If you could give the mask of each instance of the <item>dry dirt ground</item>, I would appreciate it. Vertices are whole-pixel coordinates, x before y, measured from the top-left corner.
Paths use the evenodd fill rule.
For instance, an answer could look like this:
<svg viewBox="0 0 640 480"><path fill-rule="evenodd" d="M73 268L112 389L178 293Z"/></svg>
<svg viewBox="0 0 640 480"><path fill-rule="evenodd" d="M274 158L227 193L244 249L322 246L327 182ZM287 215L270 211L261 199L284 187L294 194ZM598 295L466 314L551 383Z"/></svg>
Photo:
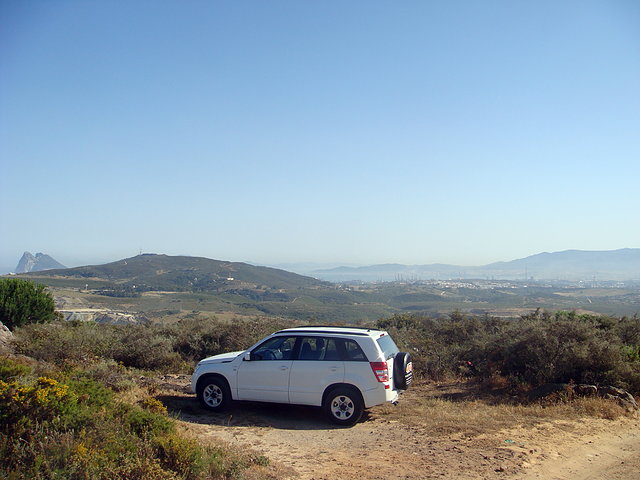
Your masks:
<svg viewBox="0 0 640 480"><path fill-rule="evenodd" d="M588 418L561 419L538 417L532 421L523 421L522 412L510 414L508 408L495 410L503 417L498 421L485 420L470 429L465 418L439 422L437 410L438 404L448 411L452 402L465 403L460 412L474 410L476 404L455 393L455 388L421 384L404 393L399 407L381 406L369 410L358 424L351 428L337 428L326 422L319 409L295 406L243 403L222 414L213 414L200 409L194 395L186 393L187 379L175 377L159 387L159 397L185 428L203 440L221 441L265 455L291 478L303 480L365 479L468 479L543 480L597 479L637 480L640 476L640 421L637 415L611 420ZM422 408L420 400L426 397L434 398L436 410L412 411ZM427 422L415 421L421 415L431 415Z"/></svg>

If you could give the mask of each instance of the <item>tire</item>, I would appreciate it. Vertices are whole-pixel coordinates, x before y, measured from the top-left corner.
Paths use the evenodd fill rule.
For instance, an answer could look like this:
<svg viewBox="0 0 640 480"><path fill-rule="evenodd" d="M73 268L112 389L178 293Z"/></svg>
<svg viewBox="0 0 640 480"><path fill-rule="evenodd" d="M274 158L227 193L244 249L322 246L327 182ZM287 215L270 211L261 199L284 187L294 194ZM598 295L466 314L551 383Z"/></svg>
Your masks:
<svg viewBox="0 0 640 480"><path fill-rule="evenodd" d="M208 410L215 411L222 411L228 408L231 403L231 393L227 382L224 378L210 375L206 375L198 381L197 388L197 397L202 407Z"/></svg>
<svg viewBox="0 0 640 480"><path fill-rule="evenodd" d="M334 423L341 426L351 426L358 422L362 416L364 409L364 403L360 393L356 388L346 387L338 387L331 390L326 394L323 404L323 410L328 419Z"/></svg>
<svg viewBox="0 0 640 480"><path fill-rule="evenodd" d="M411 384L413 379L413 367L410 354L406 352L398 352L394 359L394 384L397 390L407 390Z"/></svg>

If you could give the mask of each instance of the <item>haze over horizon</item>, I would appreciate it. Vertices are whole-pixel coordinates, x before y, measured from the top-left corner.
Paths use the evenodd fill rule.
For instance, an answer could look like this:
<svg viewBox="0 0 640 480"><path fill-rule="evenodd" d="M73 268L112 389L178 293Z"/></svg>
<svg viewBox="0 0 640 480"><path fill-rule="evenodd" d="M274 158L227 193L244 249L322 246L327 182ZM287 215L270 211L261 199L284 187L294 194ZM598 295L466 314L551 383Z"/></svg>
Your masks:
<svg viewBox="0 0 640 480"><path fill-rule="evenodd" d="M440 262L434 262L427 264L418 264L414 263L404 264L387 262L366 264L340 263L332 262L325 263L311 262L273 263L265 263L248 260L230 260L251 265L272 267L304 275L328 274L333 268L342 267L359 269L371 267L381 267L395 265L406 267L429 267L435 265L441 265L446 267L479 268L516 261L526 260L551 254L555 256L559 254L578 253L584 254L591 253L605 254L614 253L624 253L639 252L640 248L622 248L617 250L599 251L590 251L570 249L558 252L539 252L520 258L503 259L485 264L471 265L455 264L444 264ZM72 268L93 265L108 264L140 255L168 255L162 252L141 252L125 257L111 259L104 261L98 261L67 265L61 268ZM0 265L0 275L18 271L19 270ZM229 261L229 259L203 257L221 261ZM201 257L192 255L182 254L173 256L194 257ZM633 265L629 265L634 273L640 273ZM24 251L25 255L32 253Z"/></svg>
<svg viewBox="0 0 640 480"><path fill-rule="evenodd" d="M44 2L30 1L0 3L0 192L0 266L13 269L24 251L44 252L67 266L104 263L148 252L270 264L301 263L367 265L384 263L481 265L563 250L609 250L638 247L640 198L637 192L640 163L640 3L629 1L603 2L404 2L193 2Z"/></svg>

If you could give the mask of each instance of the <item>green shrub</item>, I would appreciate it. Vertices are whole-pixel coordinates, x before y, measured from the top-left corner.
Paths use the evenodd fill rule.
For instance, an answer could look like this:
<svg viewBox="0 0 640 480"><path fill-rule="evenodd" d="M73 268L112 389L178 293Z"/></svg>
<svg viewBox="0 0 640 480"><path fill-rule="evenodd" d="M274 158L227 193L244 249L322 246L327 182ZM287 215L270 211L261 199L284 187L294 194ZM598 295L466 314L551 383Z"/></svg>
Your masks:
<svg viewBox="0 0 640 480"><path fill-rule="evenodd" d="M0 380L9 381L18 377L25 376L31 373L32 369L27 365L22 364L15 361L10 358L6 357L0 357Z"/></svg>
<svg viewBox="0 0 640 480"><path fill-rule="evenodd" d="M155 443L156 452L161 464L164 468L175 472L180 478L189 479L197 479L206 472L210 466L214 465L219 468L221 463L218 458L212 459L207 459L207 452L194 439L182 437L175 434L171 434L165 436L157 437Z"/></svg>
<svg viewBox="0 0 640 480"><path fill-rule="evenodd" d="M38 284L27 280L15 278L0 279L0 321L12 330L25 324L49 322L61 318L60 314L56 312L53 298L44 285Z"/></svg>
<svg viewBox="0 0 640 480"><path fill-rule="evenodd" d="M156 414L160 414L165 416L168 415L168 411L165 405L160 401L155 398L151 397L147 397L139 403L142 408Z"/></svg>
<svg viewBox="0 0 640 480"><path fill-rule="evenodd" d="M92 322L64 322L45 325L30 325L17 329L15 333L14 345L17 352L41 360L60 365L84 365L105 360L111 360L124 366L149 370L172 371L184 371L187 365L173 349L172 340L157 327L138 325L111 325Z"/></svg>
<svg viewBox="0 0 640 480"><path fill-rule="evenodd" d="M411 314L397 315L377 322L377 326L390 332L401 349L412 353L417 374L436 380L449 376L476 375L487 381L501 377L510 378L512 385L538 385L549 382L560 383L571 382L615 385L636 392L640 392L640 322L637 317L616 319L608 316L583 315L572 312L548 312L537 310L517 320L511 321L487 317L473 318L454 311L449 317L436 319ZM468 361L474 366L470 369L466 366Z"/></svg>
<svg viewBox="0 0 640 480"><path fill-rule="evenodd" d="M74 369L58 379L44 377L28 382L14 381L8 382L0 381L0 459L0 478L27 479L67 478L93 480L136 479L166 480L189 479L197 480L234 478L259 461L243 454L229 452L216 447L202 445L177 433L174 420L168 417L161 403L149 397L139 406L118 402L114 392L90 378L81 369Z"/></svg>
<svg viewBox="0 0 640 480"><path fill-rule="evenodd" d="M113 325L90 322L65 322L42 325L27 325L16 330L13 342L16 352L57 365L94 365L106 362L113 362L114 367L111 372L94 368L95 375L100 376L111 386L116 386L118 381L123 379L116 374L122 369L115 366L170 372L191 372L193 362L214 354L245 349L269 333L292 325L288 321L268 319L242 320L223 322L215 318L205 319L190 318L169 326L149 325Z"/></svg>
<svg viewBox="0 0 640 480"><path fill-rule="evenodd" d="M77 404L77 396L69 390L68 385L62 384L54 379L46 377L40 377L31 384L25 384L17 381L9 382L0 381L0 428L7 433L15 435L29 432L39 424L46 422L53 422L64 423L65 416L74 411Z"/></svg>
<svg viewBox="0 0 640 480"><path fill-rule="evenodd" d="M139 325L131 325L133 326L118 327L119 341L110 354L112 358L126 366L148 370L171 371L181 371L186 367L179 354L173 351L171 339L166 337L157 328Z"/></svg>
<svg viewBox="0 0 640 480"><path fill-rule="evenodd" d="M237 319L230 322L222 322L214 317L206 320L189 318L172 325L163 328L163 334L172 339L173 348L184 360L193 362L212 355L232 351L244 350L265 336L283 328L292 327L291 321L264 318L251 320Z"/></svg>
<svg viewBox="0 0 640 480"><path fill-rule="evenodd" d="M147 436L154 437L174 432L175 426L173 422L165 415L157 413L138 407L122 404L120 404L118 411L127 427L139 436Z"/></svg>
<svg viewBox="0 0 640 480"><path fill-rule="evenodd" d="M123 364L111 359L101 359L92 363L86 364L78 370L78 375L84 378L93 380L102 385L103 385L116 392L129 390L136 386L135 375L127 368Z"/></svg>
<svg viewBox="0 0 640 480"><path fill-rule="evenodd" d="M15 331L14 342L16 352L44 361L56 364L84 364L95 361L100 358L112 358L112 352L117 348L120 337L119 333L115 326L99 324L92 322L63 322L44 325L27 325Z"/></svg>
<svg viewBox="0 0 640 480"><path fill-rule="evenodd" d="M492 359L501 361L503 374L515 376L535 385L546 383L560 383L572 380L578 383L611 383L619 379L615 377L615 371L623 362L621 346L609 335L600 330L596 323L587 323L568 320L554 320L550 322L532 324L523 328L512 338L504 338L505 348Z"/></svg>

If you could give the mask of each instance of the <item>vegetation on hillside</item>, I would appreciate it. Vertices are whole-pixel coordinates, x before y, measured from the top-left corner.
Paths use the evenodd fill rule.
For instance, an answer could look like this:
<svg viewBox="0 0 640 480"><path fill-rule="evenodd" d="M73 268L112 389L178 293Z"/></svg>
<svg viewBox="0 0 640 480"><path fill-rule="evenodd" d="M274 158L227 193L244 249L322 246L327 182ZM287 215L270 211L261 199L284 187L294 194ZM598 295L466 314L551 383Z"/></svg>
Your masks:
<svg viewBox="0 0 640 480"><path fill-rule="evenodd" d="M12 346L15 353L32 357L0 357L0 456L6 460L0 468L0 476L11 478L52 478L175 479L236 478L249 468L254 478L272 478L266 458L213 445L202 445L180 432L152 391L136 384L136 379L162 372L190 372L197 360L210 355L244 349L271 332L293 325L289 321L265 319L226 321L215 319L190 318L170 325L110 325L87 322L55 322L47 324L29 324L16 328ZM581 382L613 385L640 393L640 319L584 315L568 312L550 313L538 310L513 321L488 317L472 317L456 312L443 319L403 313L378 321L375 326L388 330L402 349L411 351L418 376L436 380L463 375L479 377L481 384L528 389L546 382Z"/></svg>
<svg viewBox="0 0 640 480"><path fill-rule="evenodd" d="M207 356L225 352L245 349L260 339L278 329L294 325L288 321L264 319L257 320L239 320L229 323L212 318L207 320L187 319L171 325L115 325L76 321L55 323L48 325L28 325L17 330L13 341L16 352L52 364L73 366L101 360L111 360L126 367L163 372L190 372L195 362Z"/></svg>
<svg viewBox="0 0 640 480"><path fill-rule="evenodd" d="M193 319L167 326L111 325L88 322L56 322L49 324L29 324L16 329L12 345L15 353L32 357L0 357L0 457L7 459L0 467L0 477L22 479L68 478L89 479L223 479L242 478L248 469L252 479L275 478L265 457L213 444L203 444L180 432L164 406L144 387L136 385L141 373L190 372L195 360L214 353L245 348L272 331L286 325L281 323L240 321L233 324L212 320L203 322Z"/></svg>
<svg viewBox="0 0 640 480"><path fill-rule="evenodd" d="M287 272L203 259L180 258L180 268L168 268L174 257L143 255L125 262L77 271L75 291L88 305L100 304L132 311L143 305L158 310L154 320L167 319L167 323L117 325L77 321L62 322L47 288L19 278L0 279L0 311L2 321L15 332L10 342L10 356L0 357L0 457L7 460L0 465L0 477L23 479L69 478L86 479L224 479L248 477L258 480L277 477L266 458L215 444L202 444L181 432L146 379L162 373L190 373L196 361L219 353L242 350L274 331L301 323L363 324L367 318L387 317L369 324L389 331L402 350L411 351L417 376L433 380L464 376L476 378L475 387L525 392L545 383L585 383L616 386L640 394L640 318L581 314L569 310L552 313L540 309L511 320L484 315L474 316L457 311L445 316L437 312L454 300L472 307L526 305L518 296L535 294L535 302L574 302L575 295L558 295L552 290L526 288L526 292L426 286L379 285L358 288L329 286ZM215 307L228 312L263 313L274 317L219 319L206 312ZM604 408L605 399L590 399L574 406L614 417L615 413ZM608 296L616 292L632 307L638 302L633 293L605 291ZM433 399L418 399L427 407L442 410L442 403ZM141 291L165 288L175 291L141 295ZM391 312L421 312L433 308L433 314L403 313L390 316ZM589 298L590 306L599 300Z"/></svg>
<svg viewBox="0 0 640 480"><path fill-rule="evenodd" d="M416 370L423 377L436 380L451 376L470 375L486 380L499 376L524 389L547 383L571 382L613 385L640 393L640 318L598 316L562 311L554 313L538 310L515 321L489 317L475 317L456 312L443 319L411 314L396 315L376 322L375 326L389 331L401 348L412 353ZM26 325L16 331L14 343L17 352L51 363L72 365L83 362L107 359L128 367L168 372L189 372L196 361L207 356L245 349L269 333L294 324L290 321L267 319L240 319L229 322L215 319L188 318L171 325L106 325L87 322L65 322L46 325Z"/></svg>
<svg viewBox="0 0 640 480"><path fill-rule="evenodd" d="M323 283L313 278L278 269L252 265L240 262L220 261L201 257L160 255L154 254L143 254L103 265L85 266L58 270L51 270L36 272L38 277L62 276L71 278L108 280L115 283L116 287L134 290L138 292L153 290L192 291L217 291L232 282L239 282L279 289L319 285Z"/></svg>
<svg viewBox="0 0 640 480"><path fill-rule="evenodd" d="M377 326L390 332L402 349L412 352L416 368L428 378L437 379L460 374L476 376L484 380L500 377L507 380L510 384L524 389L546 383L586 383L600 385L613 385L640 393L640 320L637 316L616 318L607 316L581 315L574 312L561 311L553 313L538 310L517 320L507 320L489 317L470 317L455 311L443 320L418 315L402 314L378 321Z"/></svg>
<svg viewBox="0 0 640 480"><path fill-rule="evenodd" d="M0 457L4 459L0 465L0 477L22 479L72 478L77 479L130 479L134 480L219 479L237 478L248 468L267 465L268 461L263 457L231 451L226 448L203 444L179 432L163 404L152 397L147 397L134 404L121 400L116 392L92 378L89 370L75 368L62 371L52 370L43 375L41 364L34 368L6 357L0 359Z"/></svg>

